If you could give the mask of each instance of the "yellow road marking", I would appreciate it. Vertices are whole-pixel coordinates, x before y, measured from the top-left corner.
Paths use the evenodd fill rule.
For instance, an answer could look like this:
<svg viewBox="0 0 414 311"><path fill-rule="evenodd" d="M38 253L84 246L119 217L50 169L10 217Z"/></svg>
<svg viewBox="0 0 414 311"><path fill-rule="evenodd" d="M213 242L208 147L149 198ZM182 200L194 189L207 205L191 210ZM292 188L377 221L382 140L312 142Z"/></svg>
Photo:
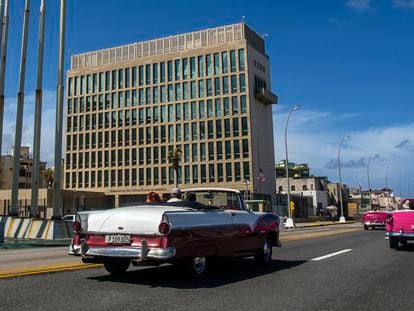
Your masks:
<svg viewBox="0 0 414 311"><path fill-rule="evenodd" d="M19 276L31 275L47 273L53 272L66 271L81 269L90 268L101 267L103 264L91 264L73 263L68 264L60 264L45 266L31 267L18 269L8 270L0 270L0 278L7 278Z"/></svg>
<svg viewBox="0 0 414 311"><path fill-rule="evenodd" d="M47 239L50 228L52 221L50 220L48 220L47 228L46 229L46 233L44 237L46 239Z"/></svg>
<svg viewBox="0 0 414 311"><path fill-rule="evenodd" d="M31 236L33 226L34 222L34 220L33 219L29 220L31 221L28 234L27 237L30 238Z"/></svg>
<svg viewBox="0 0 414 311"><path fill-rule="evenodd" d="M8 230L6 234L6 237L11 237L11 234L15 220L15 218L11 217L11 218Z"/></svg>
<svg viewBox="0 0 414 311"><path fill-rule="evenodd" d="M286 242L302 240L316 238L320 237L336 235L337 234L350 233L360 231L362 230L360 228L356 228L354 229L346 229L329 232L319 232L302 234L298 234L293 236L287 237L281 236L280 239L282 242Z"/></svg>

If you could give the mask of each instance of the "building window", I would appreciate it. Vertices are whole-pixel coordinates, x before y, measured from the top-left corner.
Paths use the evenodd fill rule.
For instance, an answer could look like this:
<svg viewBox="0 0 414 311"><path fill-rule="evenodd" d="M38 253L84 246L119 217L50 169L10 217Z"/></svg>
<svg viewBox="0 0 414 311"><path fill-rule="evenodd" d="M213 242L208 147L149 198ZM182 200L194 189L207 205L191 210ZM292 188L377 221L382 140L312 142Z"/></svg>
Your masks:
<svg viewBox="0 0 414 311"><path fill-rule="evenodd" d="M185 58L182 61L183 78L184 80L188 79L188 60L189 59Z"/></svg>
<svg viewBox="0 0 414 311"><path fill-rule="evenodd" d="M217 166L217 170L218 182L223 182L224 178L223 173L223 165L222 163L218 163Z"/></svg>
<svg viewBox="0 0 414 311"><path fill-rule="evenodd" d="M203 56L198 56L198 77L203 77L204 75L203 59Z"/></svg>
<svg viewBox="0 0 414 311"><path fill-rule="evenodd" d="M158 64L156 63L154 64L153 65L153 84L159 83L158 82Z"/></svg>
<svg viewBox="0 0 414 311"><path fill-rule="evenodd" d="M235 50L231 50L230 53L230 60L231 68L231 72L235 72L236 70L236 55Z"/></svg>
<svg viewBox="0 0 414 311"><path fill-rule="evenodd" d="M165 62L161 62L163 63L160 63L160 81L161 83L165 82Z"/></svg>
<svg viewBox="0 0 414 311"><path fill-rule="evenodd" d="M220 73L220 55L219 53L215 53L214 56L214 73L215 75L219 75Z"/></svg>
<svg viewBox="0 0 414 311"><path fill-rule="evenodd" d="M207 54L206 57L206 70L207 76L211 76L213 73L213 67L211 54Z"/></svg>
<svg viewBox="0 0 414 311"><path fill-rule="evenodd" d="M233 93L237 93L237 77L236 75L232 75L231 78L231 91L232 95Z"/></svg>
<svg viewBox="0 0 414 311"><path fill-rule="evenodd" d="M245 92L246 90L245 75L246 74L240 74L239 76L240 92Z"/></svg>
<svg viewBox="0 0 414 311"><path fill-rule="evenodd" d="M174 63L175 63L175 79L176 81L180 80L180 72L181 74L180 65L180 59L176 59Z"/></svg>
<svg viewBox="0 0 414 311"><path fill-rule="evenodd" d="M226 52L222 52L222 73L224 74L228 73L228 53Z"/></svg>
<svg viewBox="0 0 414 311"><path fill-rule="evenodd" d="M239 71L244 71L245 69L245 64L244 49L240 49L238 50L239 66Z"/></svg>
<svg viewBox="0 0 414 311"><path fill-rule="evenodd" d="M226 163L226 182L231 182L233 179L231 163Z"/></svg>

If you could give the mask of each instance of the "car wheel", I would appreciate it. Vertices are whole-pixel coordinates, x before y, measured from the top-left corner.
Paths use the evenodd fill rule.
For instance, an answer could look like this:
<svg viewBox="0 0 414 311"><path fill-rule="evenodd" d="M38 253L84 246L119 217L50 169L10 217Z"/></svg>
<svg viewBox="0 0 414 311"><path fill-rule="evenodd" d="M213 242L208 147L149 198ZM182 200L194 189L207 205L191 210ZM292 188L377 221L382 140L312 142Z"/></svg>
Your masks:
<svg viewBox="0 0 414 311"><path fill-rule="evenodd" d="M397 237L389 237L389 245L391 249L397 249L399 245L397 244L399 244L398 239Z"/></svg>
<svg viewBox="0 0 414 311"><path fill-rule="evenodd" d="M104 260L104 266L107 271L112 275L120 275L126 272L130 265L131 261L130 259L118 258L108 258Z"/></svg>
<svg viewBox="0 0 414 311"><path fill-rule="evenodd" d="M204 278L206 276L209 264L209 262L208 257L204 256L198 256L200 257L195 257L190 260L190 266L189 264L190 272L192 277L198 279Z"/></svg>
<svg viewBox="0 0 414 311"><path fill-rule="evenodd" d="M368 230L370 228L366 225L364 225L364 230Z"/></svg>
<svg viewBox="0 0 414 311"><path fill-rule="evenodd" d="M254 255L254 259L257 264L262 265L268 264L271 261L272 257L272 245L270 240L268 236L264 241L262 248L257 250Z"/></svg>
<svg viewBox="0 0 414 311"><path fill-rule="evenodd" d="M405 239L401 239L400 241L401 245L407 245L407 242L409 242Z"/></svg>

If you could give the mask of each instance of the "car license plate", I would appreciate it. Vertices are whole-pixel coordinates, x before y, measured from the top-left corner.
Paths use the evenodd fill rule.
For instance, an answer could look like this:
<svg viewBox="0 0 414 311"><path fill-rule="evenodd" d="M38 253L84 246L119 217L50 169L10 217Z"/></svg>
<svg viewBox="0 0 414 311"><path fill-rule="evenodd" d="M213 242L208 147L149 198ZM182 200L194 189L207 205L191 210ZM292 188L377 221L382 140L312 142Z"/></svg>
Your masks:
<svg viewBox="0 0 414 311"><path fill-rule="evenodd" d="M130 242L130 235L106 235L105 238L105 242L109 244L129 244Z"/></svg>

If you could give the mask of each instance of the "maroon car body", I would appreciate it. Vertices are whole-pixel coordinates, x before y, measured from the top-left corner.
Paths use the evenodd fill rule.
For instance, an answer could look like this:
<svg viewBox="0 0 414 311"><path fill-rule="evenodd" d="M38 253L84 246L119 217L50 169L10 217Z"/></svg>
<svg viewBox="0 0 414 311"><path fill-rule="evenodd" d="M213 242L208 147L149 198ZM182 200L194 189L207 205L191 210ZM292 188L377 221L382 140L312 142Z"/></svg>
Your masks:
<svg viewBox="0 0 414 311"><path fill-rule="evenodd" d="M196 201L186 201L171 203L151 203L108 210L77 213L73 225L75 235L69 253L75 255L81 255L84 262L97 263L103 263L106 269L112 274L117 274L125 272L131 263L135 265L158 265L162 263L178 263L187 262L193 276L200 276L205 274L208 262L211 257L231 258L238 257L254 256L256 261L260 263L268 263L271 259L273 246L280 246L279 237L279 217L269 213L258 213L246 209L241 193L232 189L207 188L186 189L194 193Z"/></svg>

